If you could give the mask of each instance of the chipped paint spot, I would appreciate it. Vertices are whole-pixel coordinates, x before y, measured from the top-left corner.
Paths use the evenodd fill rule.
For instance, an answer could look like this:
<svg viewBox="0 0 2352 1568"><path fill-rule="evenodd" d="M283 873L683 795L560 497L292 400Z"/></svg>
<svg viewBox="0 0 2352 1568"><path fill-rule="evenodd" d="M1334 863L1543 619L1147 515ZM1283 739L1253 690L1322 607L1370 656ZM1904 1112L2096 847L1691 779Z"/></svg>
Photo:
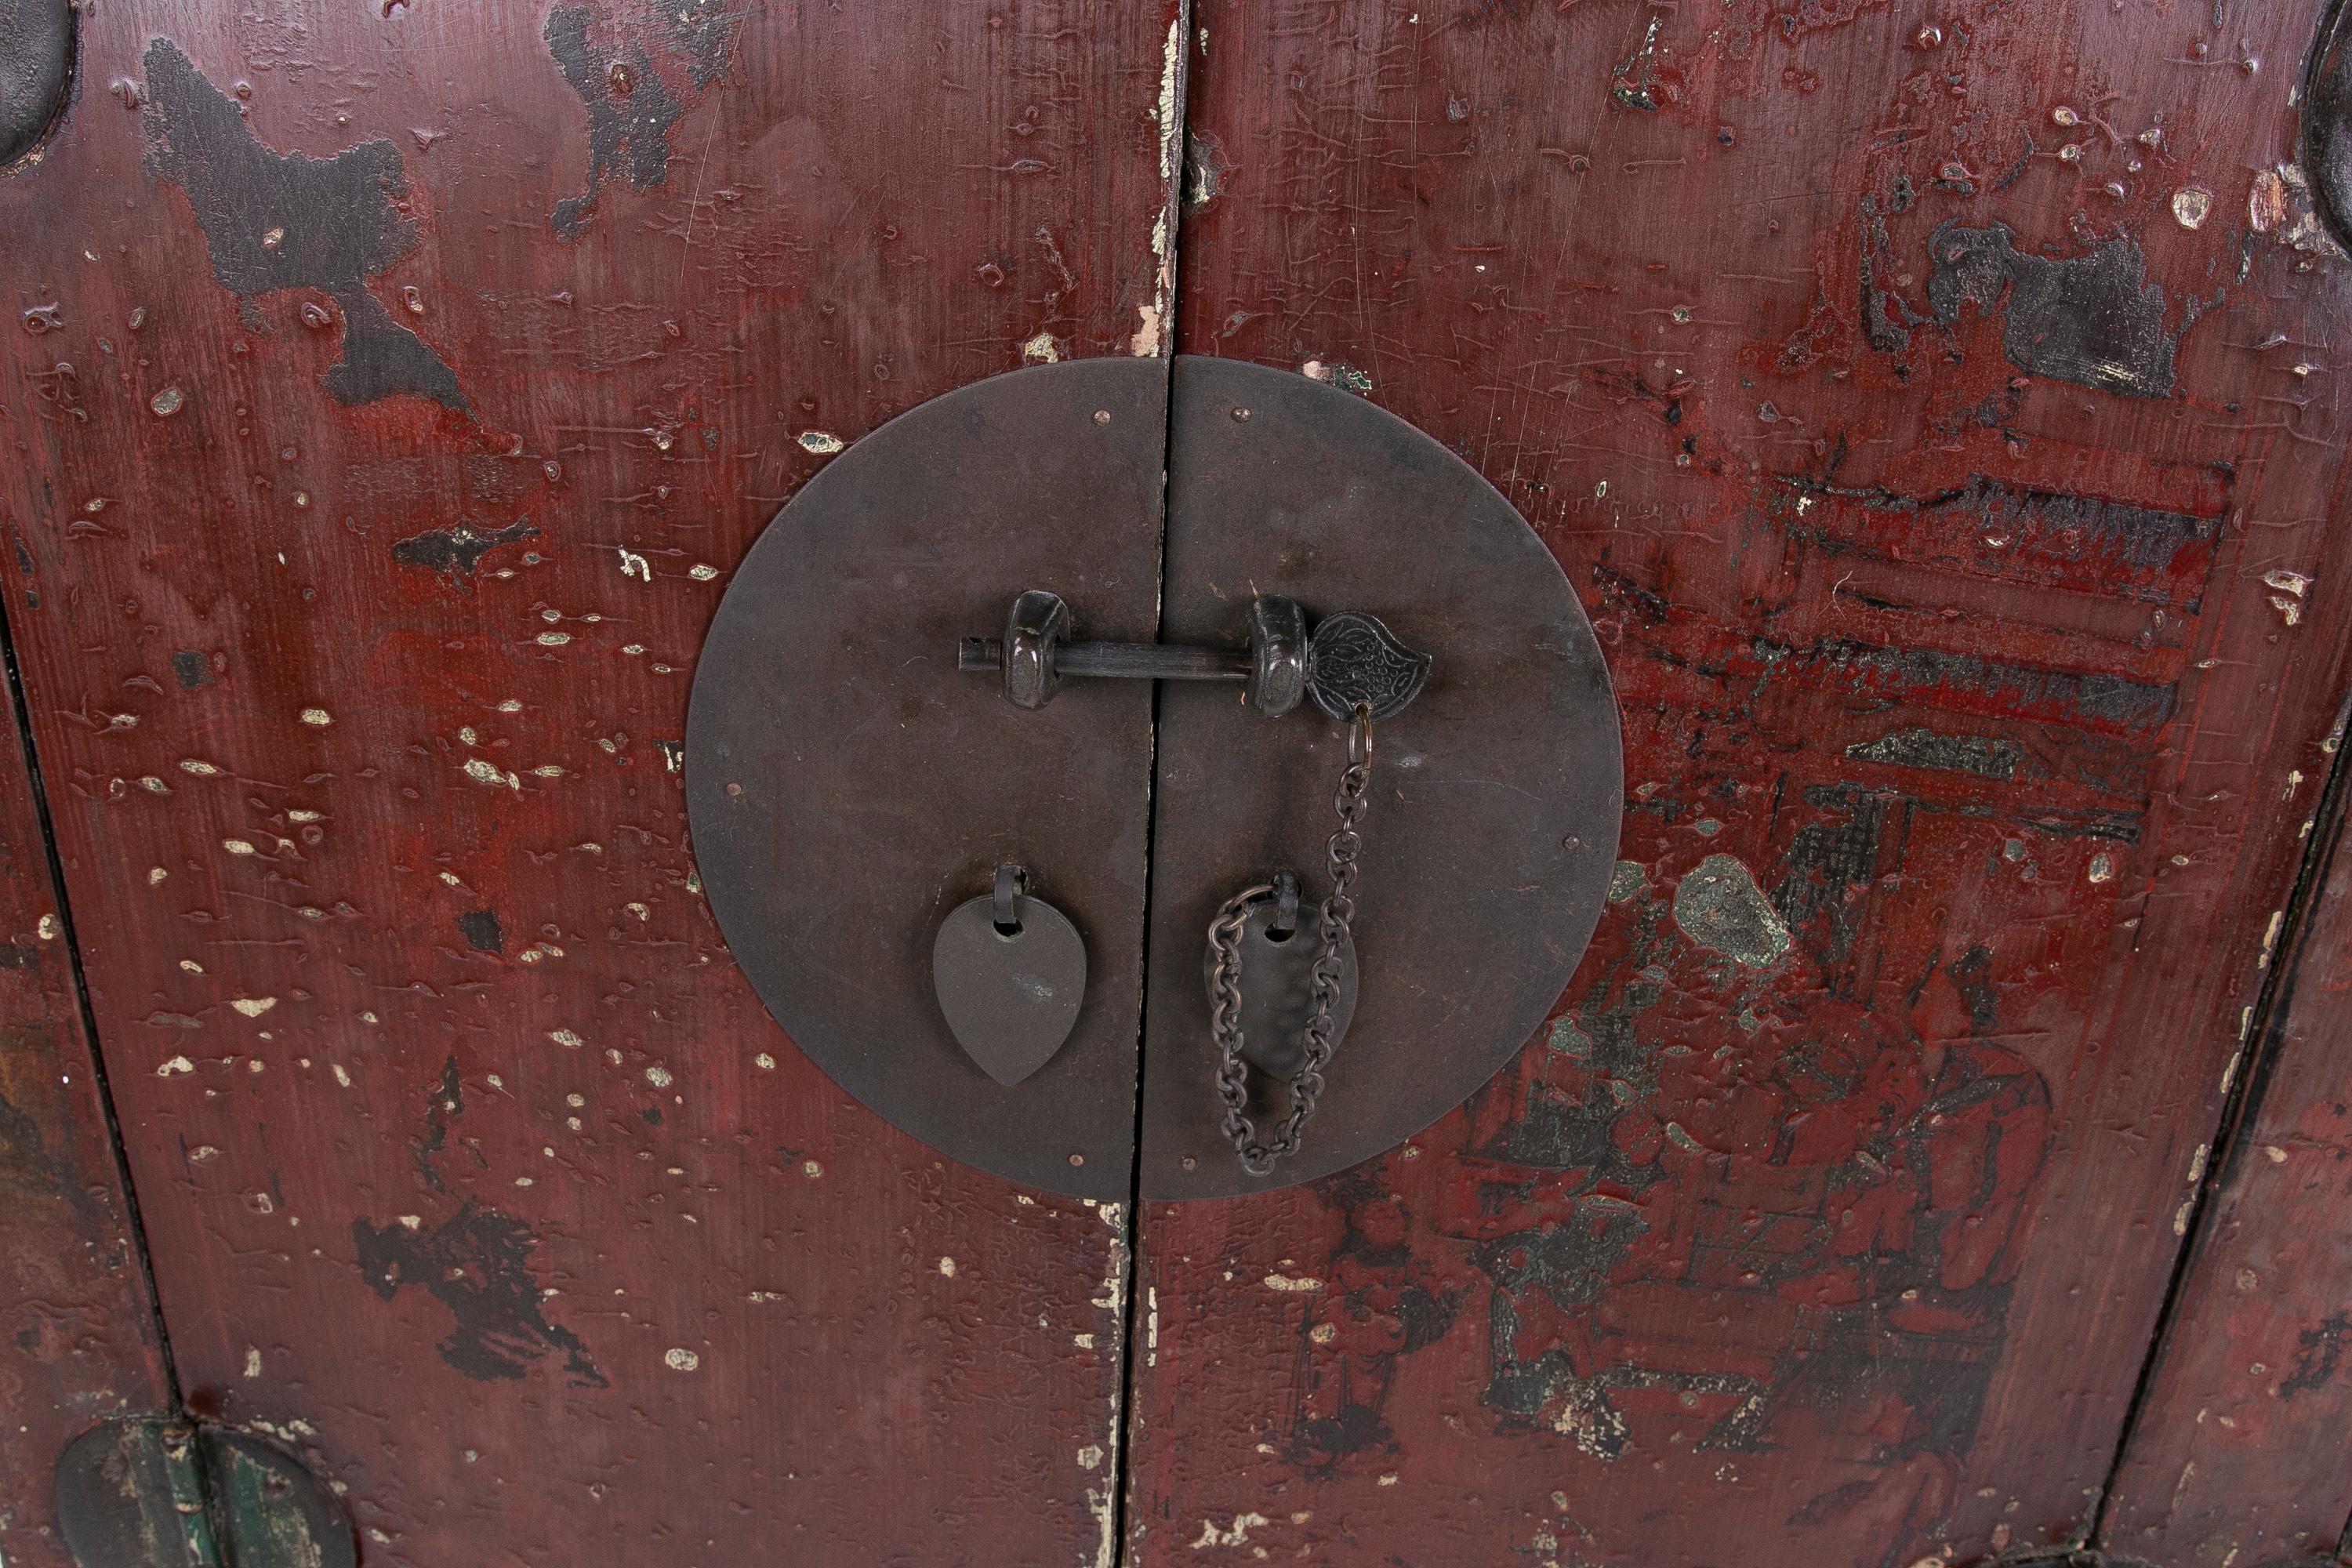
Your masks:
<svg viewBox="0 0 2352 1568"><path fill-rule="evenodd" d="M1321 1289L1324 1284L1320 1279L1309 1277L1291 1277L1277 1273L1268 1273L1264 1279L1264 1284L1273 1289L1288 1292L1309 1292Z"/></svg>
<svg viewBox="0 0 2352 1568"><path fill-rule="evenodd" d="M557 1044L571 1048L580 1048L584 1043L581 1036L568 1028L560 1028L548 1032L547 1037Z"/></svg>
<svg viewBox="0 0 2352 1568"><path fill-rule="evenodd" d="M1203 1520L1202 1535L1189 1544L1195 1551L1206 1548L1247 1545L1250 1530L1266 1525L1271 1521L1265 1516L1252 1511L1235 1515L1229 1527L1220 1530L1213 1519Z"/></svg>
<svg viewBox="0 0 2352 1568"><path fill-rule="evenodd" d="M2086 876L2090 883L2098 884L2110 880L2114 874L2111 858L2107 853L2102 852L2094 855L2087 868Z"/></svg>
<svg viewBox="0 0 2352 1568"><path fill-rule="evenodd" d="M1080 1468L1092 1472L1099 1467L1105 1457L1103 1448L1097 1445L1089 1444L1078 1449L1075 1457Z"/></svg>
<svg viewBox="0 0 2352 1568"><path fill-rule="evenodd" d="M669 1087L673 1081L673 1076L666 1068L657 1065L646 1068L644 1075L647 1081L657 1089Z"/></svg>
<svg viewBox="0 0 2352 1568"><path fill-rule="evenodd" d="M1024 343L1022 352L1024 362L1048 363L1059 362L1061 355L1059 346L1050 332L1041 331Z"/></svg>
<svg viewBox="0 0 2352 1568"><path fill-rule="evenodd" d="M666 1352L663 1359L666 1365L673 1370L680 1372L694 1372L699 1365L699 1357L695 1352L682 1347L672 1347Z"/></svg>
<svg viewBox="0 0 2352 1568"><path fill-rule="evenodd" d="M2268 921L2258 959L2258 969L2267 969L2273 958L2276 942L2283 927L2284 910L2273 911Z"/></svg>
<svg viewBox="0 0 2352 1568"><path fill-rule="evenodd" d="M273 995L261 997L240 997L231 999L230 1005L237 1012L248 1017L258 1017L275 1006L278 999Z"/></svg>
<svg viewBox="0 0 2352 1568"><path fill-rule="evenodd" d="M1619 860L1614 864L1607 895L1610 903L1622 902L1642 893L1647 887L1646 869L1640 863L1629 860Z"/></svg>
<svg viewBox="0 0 2352 1568"><path fill-rule="evenodd" d="M177 765L184 771L194 774L206 776L217 774L221 770L209 763L194 759L182 759Z"/></svg>
<svg viewBox="0 0 2352 1568"><path fill-rule="evenodd" d="M516 775L500 769L486 759L470 758L464 764L464 771L470 777L480 783L490 785L501 785L519 790L520 782Z"/></svg>
<svg viewBox="0 0 2352 1568"><path fill-rule="evenodd" d="M835 435L824 431L813 430L801 433L795 439L805 451L820 456L835 454L845 449L846 443Z"/></svg>
<svg viewBox="0 0 2352 1568"><path fill-rule="evenodd" d="M157 1076L167 1078L175 1074L189 1074L194 1072L194 1064L185 1055L173 1057L164 1062L157 1068Z"/></svg>
<svg viewBox="0 0 2352 1568"><path fill-rule="evenodd" d="M45 912L37 920L36 930L38 940L46 942L57 940L60 933L59 922L54 913Z"/></svg>
<svg viewBox="0 0 2352 1568"><path fill-rule="evenodd" d="M761 1052L754 1058L754 1065L761 1070L772 1070L775 1066L775 1059L768 1053Z"/></svg>
<svg viewBox="0 0 2352 1568"><path fill-rule="evenodd" d="M719 575L717 568L707 563L698 563L689 568L688 575L696 581L706 582L713 580Z"/></svg>
<svg viewBox="0 0 2352 1568"><path fill-rule="evenodd" d="M953 1279L957 1274L957 1264L952 1257L942 1256L938 1261L937 1268L940 1274L945 1278Z"/></svg>
<svg viewBox="0 0 2352 1568"><path fill-rule="evenodd" d="M1764 968L1778 961L1789 949L1790 934L1786 923L1763 895L1747 867L1727 854L1711 854L1682 879L1674 894L1672 909L1675 924L1693 942L1730 957L1747 968Z"/></svg>
<svg viewBox="0 0 2352 1568"><path fill-rule="evenodd" d="M301 722L317 727L324 727L333 723L332 716L326 709L316 707L308 707L301 710L299 716Z"/></svg>
<svg viewBox="0 0 2352 1568"><path fill-rule="evenodd" d="M2202 226L2210 212L2213 200L2211 193L2200 187L2192 187L2178 189L2170 198L2170 208L2177 221L2183 228L2194 230Z"/></svg>

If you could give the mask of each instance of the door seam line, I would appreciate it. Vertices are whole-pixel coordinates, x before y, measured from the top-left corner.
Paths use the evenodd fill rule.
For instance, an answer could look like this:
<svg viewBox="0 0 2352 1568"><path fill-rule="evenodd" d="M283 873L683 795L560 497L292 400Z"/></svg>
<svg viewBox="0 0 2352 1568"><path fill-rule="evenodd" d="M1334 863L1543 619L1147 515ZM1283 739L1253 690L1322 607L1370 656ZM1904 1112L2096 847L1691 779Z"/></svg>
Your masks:
<svg viewBox="0 0 2352 1568"><path fill-rule="evenodd" d="M122 1202L123 1219L135 1257L142 1294L153 1331L170 1415L185 1420L186 1405L153 1265L148 1230L136 1187L89 990L49 796L30 717L29 700L9 608L0 594L0 679L5 679L16 743L24 762L63 947L75 1005L88 1048L93 1088Z"/></svg>
<svg viewBox="0 0 2352 1568"><path fill-rule="evenodd" d="M1117 1242L1124 1255L1118 1382L1112 1413L1108 1538L1099 1548L1095 1568L1129 1568L1133 1511L1130 1503L1139 1371L1148 1369L1153 1347L1146 1345L1139 1362L1138 1340L1156 1321L1156 1310L1144 1308L1142 1164L1154 870L1158 804L1157 773L1162 684L1152 681L1146 777L1146 826L1139 963L1142 976L1136 1026L1129 1192ZM1178 307L1190 92L1192 0L1174 0L1161 75L1160 162L1163 200L1154 225L1160 268L1155 279L1158 337L1165 371L1153 639L1163 636L1176 408L1175 367L1179 348Z"/></svg>

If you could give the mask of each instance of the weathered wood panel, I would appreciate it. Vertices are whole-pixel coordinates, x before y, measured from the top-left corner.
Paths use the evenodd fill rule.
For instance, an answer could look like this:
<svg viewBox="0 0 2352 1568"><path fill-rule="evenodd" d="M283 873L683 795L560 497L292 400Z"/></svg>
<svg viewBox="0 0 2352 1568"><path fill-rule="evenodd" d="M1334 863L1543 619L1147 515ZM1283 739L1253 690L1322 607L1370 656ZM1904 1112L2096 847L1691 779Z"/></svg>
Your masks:
<svg viewBox="0 0 2352 1568"><path fill-rule="evenodd" d="M841 444L920 399L1029 359L1163 349L1172 12L1164 1L835 7L715 1L194 5L132 0L88 14L80 100L39 164L0 188L20 329L9 333L5 576L166 1316L194 1406L302 1439L346 1490L371 1563L963 1563L1095 1561L1111 1528L1123 1258L1117 1208L1042 1202L933 1156L850 1104L787 1045L730 963L697 892L676 771L689 672L729 568L776 507Z"/></svg>
<svg viewBox="0 0 2352 1568"><path fill-rule="evenodd" d="M2352 1380L2341 1363L2352 1310L2352 857L2344 854L2341 833L2295 945L2282 954L2278 997L2243 1116L2227 1153L2162 1340L2160 1356L2116 1477L2103 1538L2116 1552L2168 1564L2255 1565L2284 1557L2333 1554L2352 1514L2352 1464L2346 1463L2342 1436L2352 1417Z"/></svg>
<svg viewBox="0 0 2352 1568"><path fill-rule="evenodd" d="M1197 16L1179 322L1182 347L1290 365L1356 388L1453 444L1519 503L1567 566L1601 630L1624 710L1630 808L1616 901L1558 1018L1501 1081L1406 1151L1294 1194L1149 1213L1131 1519L1140 1563L1293 1558L1407 1568L1462 1563L1912 1564L2069 1539L2090 1526L2318 791L2343 669L2352 555L2340 532L2342 269L2305 218L2291 158L2297 68L2317 7L1576 4L1409 5L1216 0Z"/></svg>
<svg viewBox="0 0 2352 1568"><path fill-rule="evenodd" d="M60 1450L86 1427L120 1412L165 1409L171 1399L147 1281L104 1113L97 1069L76 996L68 944L31 782L11 709L0 742L0 1556L17 1568L66 1568L71 1561L57 1533L51 1468Z"/></svg>

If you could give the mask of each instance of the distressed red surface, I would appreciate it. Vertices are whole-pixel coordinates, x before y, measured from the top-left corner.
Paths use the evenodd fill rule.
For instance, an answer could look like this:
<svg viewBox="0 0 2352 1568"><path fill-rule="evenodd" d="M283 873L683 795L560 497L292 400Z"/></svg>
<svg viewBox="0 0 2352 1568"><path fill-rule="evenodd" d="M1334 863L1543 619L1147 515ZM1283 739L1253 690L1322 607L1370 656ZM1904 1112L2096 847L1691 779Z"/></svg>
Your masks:
<svg viewBox="0 0 2352 1568"><path fill-rule="evenodd" d="M2328 758L2352 557L2335 531L2346 420L2331 343L2347 302L2340 263L2314 257L2275 165L2293 150L2292 91L2315 7L2114 9L2104 5L1374 6L1244 0L1198 9L1179 342L1338 379L1450 442L1517 501L1560 557L1600 626L1624 713L1630 806L1619 895L1556 1023L1495 1086L1408 1149L1303 1192L1145 1214L1143 1280L1155 1330L1139 1384L1129 1521L1138 1563L1305 1559L1339 1564L1914 1563L2070 1540L2090 1529L2261 973L2265 928L2288 894ZM2066 335L2101 315L2155 322L2114 354L2067 353ZM2103 280L2058 310L2032 296L2062 265ZM2164 1535L2118 1545L2169 1561Z"/></svg>
<svg viewBox="0 0 2352 1568"><path fill-rule="evenodd" d="M72 1562L57 1532L51 1472L58 1452L82 1430L114 1414L167 1409L170 1396L147 1284L100 1100L95 1064L73 987L69 952L24 752L15 732L0 737L0 1471L6 1495L0 1506L0 1556L19 1568L64 1568Z"/></svg>
<svg viewBox="0 0 2352 1568"><path fill-rule="evenodd" d="M857 9L723 5L483 5L399 1L330 6L100 5L87 16L81 99L40 163L0 185L15 309L0 413L13 457L0 505L8 602L170 1331L193 1405L306 1440L345 1491L370 1564L1092 1562L1108 1532L1121 1360L1119 1215L1028 1194L931 1155L854 1106L782 1039L724 954L694 882L674 752L701 629L749 540L839 440L930 395L1032 357L1155 350L1162 263L1151 240L1171 188L1158 114L1171 14L1165 4L902 6L881 26ZM176 49L184 108L222 102L278 161L236 189L209 242L192 190L230 165L184 116L147 147ZM321 382L378 310L422 343L368 363L425 386L445 363L465 406L409 393L345 405ZM321 248L407 220L417 240L364 274L329 272ZM593 176L587 103L637 116L659 90L677 113L640 117ZM567 16L585 42L585 92L561 71L546 28ZM225 249L270 282L246 300L214 274ZM353 170L373 181L322 207L310 199ZM503 534L467 574L451 554Z"/></svg>
<svg viewBox="0 0 2352 1568"><path fill-rule="evenodd" d="M2333 1555L2352 1513L2352 1478L2343 1461L2342 1435L2352 1414L2352 1381L2341 1361L2352 1321L2352 1231L2346 1219L2352 1185L2352 1049L2347 1049L2347 999L2352 999L2352 860L2338 845L2300 941L2281 955L2280 1006L2252 1088L2250 1113L2231 1140L2165 1337L2155 1376L2116 1479L2104 1537L2116 1551L2185 1564L2257 1563L2286 1556Z"/></svg>

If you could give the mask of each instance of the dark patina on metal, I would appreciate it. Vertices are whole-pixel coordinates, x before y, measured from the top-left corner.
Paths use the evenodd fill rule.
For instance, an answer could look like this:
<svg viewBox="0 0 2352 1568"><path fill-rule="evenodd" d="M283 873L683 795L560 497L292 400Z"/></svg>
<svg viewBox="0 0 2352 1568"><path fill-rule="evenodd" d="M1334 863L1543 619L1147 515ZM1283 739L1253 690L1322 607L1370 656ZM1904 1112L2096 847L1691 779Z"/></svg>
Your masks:
<svg viewBox="0 0 2352 1568"><path fill-rule="evenodd" d="M1068 919L1046 901L1027 894L1023 868L1009 863L997 868L993 890L958 906L941 925L933 945L932 973L941 1012L961 1047L999 1085L1010 1087L1025 1079L1058 1050L1076 1023L1087 984L1085 942Z"/></svg>
<svg viewBox="0 0 2352 1568"><path fill-rule="evenodd" d="M128 1417L96 1426L68 1445L58 1458L55 1477L58 1525L68 1550L81 1568L354 1568L358 1557L350 1521L326 1486L299 1458L272 1442L235 1429L162 1417Z"/></svg>

